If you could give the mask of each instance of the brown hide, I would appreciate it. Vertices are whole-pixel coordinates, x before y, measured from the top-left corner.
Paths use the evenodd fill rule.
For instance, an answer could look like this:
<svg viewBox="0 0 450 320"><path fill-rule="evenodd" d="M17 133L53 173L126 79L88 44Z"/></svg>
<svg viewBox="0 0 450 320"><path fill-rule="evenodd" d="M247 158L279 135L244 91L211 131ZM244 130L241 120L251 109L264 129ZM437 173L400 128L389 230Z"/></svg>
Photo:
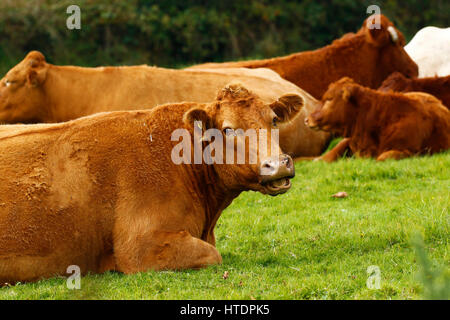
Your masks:
<svg viewBox="0 0 450 320"><path fill-rule="evenodd" d="M450 109L450 76L442 77L416 78L410 79L405 77L401 74L396 72L387 78L382 84L379 89L379 91L386 92L392 91L399 92L424 92L432 95L441 100L446 107Z"/></svg>
<svg viewBox="0 0 450 320"><path fill-rule="evenodd" d="M403 48L405 41L403 36L396 28L397 40L393 40L388 30L394 24L381 14L381 29L368 29L365 22L357 34L346 34L340 39L325 47L316 50L297 53L287 56L263 60L259 60L223 63L209 63L194 66L188 69L203 68L224 68L228 67L267 68L274 70L283 78L295 84L319 100L327 89L328 85L346 76L350 77L360 84L373 88L378 88L384 79L393 72L398 71L410 77L416 77L418 73L418 68L414 61L410 58Z"/></svg>
<svg viewBox="0 0 450 320"><path fill-rule="evenodd" d="M188 103L160 106L151 110L102 113L61 124L22 125L0 126L0 283L30 281L57 275L64 275L68 266L78 265L82 273L115 270L127 273L149 270L197 268L222 262L216 249L213 229L221 213L241 191L252 190L274 195L288 191L294 172L292 159L281 154L279 147L277 156L286 161L279 165L284 171L262 178L259 169L265 161L258 158L258 164L174 164L170 152L178 142L170 140L174 129L184 128L193 133L193 120L202 121L202 126L221 130L224 123L231 123L244 129L272 129L273 116L283 120L294 116L303 105L302 97L292 95L283 96L271 105L266 104L241 86L233 84L223 89L214 102L208 104Z"/></svg>
<svg viewBox="0 0 450 320"><path fill-rule="evenodd" d="M389 158L398 159L414 155L425 154L431 154L449 149L450 145L450 112L439 100L429 94L418 92L405 93L381 92L360 86L348 78L344 78L330 86L329 90L324 94L321 106L306 119L309 126L333 132L344 137L344 140L328 153L320 158L327 161L335 161L347 148L354 154L364 157L372 157L378 160L384 160Z"/></svg>

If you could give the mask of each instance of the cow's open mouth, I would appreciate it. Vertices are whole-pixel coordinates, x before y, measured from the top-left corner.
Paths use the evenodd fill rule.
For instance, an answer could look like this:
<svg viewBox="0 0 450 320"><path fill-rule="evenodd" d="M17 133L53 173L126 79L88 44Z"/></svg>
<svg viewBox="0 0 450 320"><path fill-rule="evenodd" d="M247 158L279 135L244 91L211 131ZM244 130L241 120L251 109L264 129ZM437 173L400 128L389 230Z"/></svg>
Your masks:
<svg viewBox="0 0 450 320"><path fill-rule="evenodd" d="M268 182L267 182L265 186L268 191L269 195L276 195L284 193L289 190L291 186L291 182L289 178L283 178L276 180Z"/></svg>

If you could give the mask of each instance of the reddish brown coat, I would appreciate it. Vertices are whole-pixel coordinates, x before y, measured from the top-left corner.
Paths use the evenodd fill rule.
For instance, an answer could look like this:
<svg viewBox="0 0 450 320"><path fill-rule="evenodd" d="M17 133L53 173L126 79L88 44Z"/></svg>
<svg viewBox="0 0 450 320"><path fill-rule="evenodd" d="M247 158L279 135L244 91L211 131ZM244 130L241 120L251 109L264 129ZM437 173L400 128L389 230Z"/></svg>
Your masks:
<svg viewBox="0 0 450 320"><path fill-rule="evenodd" d="M428 93L432 95L441 100L446 107L450 109L450 76L442 77L417 78L411 79L407 78L400 73L394 73L385 80L380 87L379 90L383 92L393 91L400 92L423 92Z"/></svg>
<svg viewBox="0 0 450 320"><path fill-rule="evenodd" d="M422 154L431 154L450 149L450 112L438 99L428 94L419 92L405 93L385 93L360 86L348 78L344 78L330 86L329 90L324 94L321 106L307 118L307 124L311 127L330 131L345 138L332 150L319 159L334 161L347 150L356 155L364 157L372 157L378 160L397 159Z"/></svg>
<svg viewBox="0 0 450 320"><path fill-rule="evenodd" d="M381 29L368 29L365 22L357 34L350 33L335 41L330 45L316 50L297 53L287 56L270 59L223 63L212 63L197 65L190 68L223 68L228 67L269 68L280 74L283 78L292 82L318 99L320 99L330 83L334 82L345 76L351 77L360 84L373 88L378 88L384 79L392 73L398 71L410 77L416 77L418 73L418 68L416 64L403 49L405 42L404 37L385 16L380 15ZM394 30L398 37L392 36L389 30Z"/></svg>

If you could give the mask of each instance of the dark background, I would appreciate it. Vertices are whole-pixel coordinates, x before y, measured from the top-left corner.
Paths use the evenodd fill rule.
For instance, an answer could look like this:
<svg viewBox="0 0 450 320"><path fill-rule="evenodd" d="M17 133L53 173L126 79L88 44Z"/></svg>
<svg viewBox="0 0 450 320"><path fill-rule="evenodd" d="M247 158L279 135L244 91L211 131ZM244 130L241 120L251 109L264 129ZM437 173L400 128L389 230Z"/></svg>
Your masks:
<svg viewBox="0 0 450 320"><path fill-rule="evenodd" d="M260 1L244 0L134 0L127 1L95 0L0 0L0 71L1 75L21 60L29 50L41 50L46 56L48 61L55 64L71 64L85 66L145 64L169 67L183 67L194 63L271 57L321 47L348 32L358 31L367 15L366 10L369 5L376 4L380 6L383 14L387 15L405 35L408 41L422 27L429 25L449 27L450 0L414 0L400 1L348 0ZM66 26L66 7L76 3L81 9L81 30L68 30Z"/></svg>

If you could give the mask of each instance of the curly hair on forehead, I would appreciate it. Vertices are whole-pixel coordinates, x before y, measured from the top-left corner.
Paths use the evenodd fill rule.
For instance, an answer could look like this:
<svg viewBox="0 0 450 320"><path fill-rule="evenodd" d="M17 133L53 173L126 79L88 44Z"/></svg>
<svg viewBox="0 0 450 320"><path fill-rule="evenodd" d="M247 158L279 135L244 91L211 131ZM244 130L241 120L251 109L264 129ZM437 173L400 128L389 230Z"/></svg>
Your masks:
<svg viewBox="0 0 450 320"><path fill-rule="evenodd" d="M218 92L217 99L218 101L227 100L249 100L255 98L255 95L243 86L242 84L238 83L233 83L228 85Z"/></svg>

